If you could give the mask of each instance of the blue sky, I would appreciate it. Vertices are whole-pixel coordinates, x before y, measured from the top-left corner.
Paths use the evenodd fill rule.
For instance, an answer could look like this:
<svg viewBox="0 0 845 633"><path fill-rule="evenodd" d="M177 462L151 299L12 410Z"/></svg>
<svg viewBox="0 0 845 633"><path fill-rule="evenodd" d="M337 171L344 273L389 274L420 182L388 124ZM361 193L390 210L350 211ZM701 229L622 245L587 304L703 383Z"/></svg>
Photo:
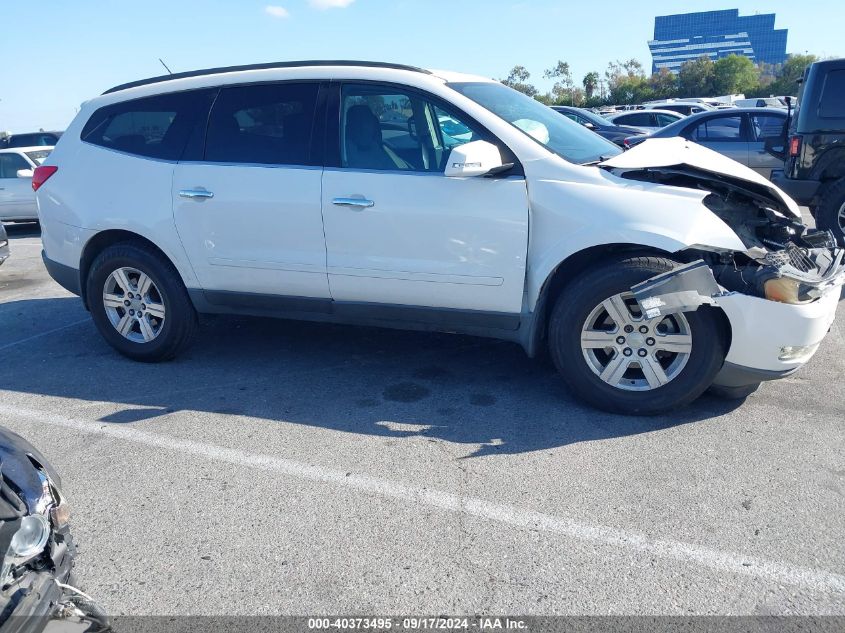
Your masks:
<svg viewBox="0 0 845 633"><path fill-rule="evenodd" d="M0 0L0 53L5 61L0 72L0 130L64 129L80 103L116 84L164 73L159 56L176 72L206 67L296 59L369 59L456 70L502 78L514 64L526 65L538 87L549 88L541 73L560 59L570 62L577 82L590 70L604 71L609 61L634 57L650 68L650 57L646 42L652 37L654 15L739 7L741 14L777 12L777 28L789 28L788 53L812 52L824 56L845 56L841 33L845 12L840 0L794 0L767 3L729 0L720 6L704 0L665 0L660 3L624 0L566 2L559 0L145 0L126 2L99 0L41 0L38 4Z"/></svg>

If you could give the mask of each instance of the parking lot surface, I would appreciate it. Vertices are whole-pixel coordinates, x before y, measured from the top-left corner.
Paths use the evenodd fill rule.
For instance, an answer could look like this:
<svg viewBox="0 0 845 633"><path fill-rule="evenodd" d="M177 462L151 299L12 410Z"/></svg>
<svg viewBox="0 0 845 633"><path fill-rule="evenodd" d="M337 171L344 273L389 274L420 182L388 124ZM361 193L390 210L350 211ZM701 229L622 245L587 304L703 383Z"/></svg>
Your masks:
<svg viewBox="0 0 845 633"><path fill-rule="evenodd" d="M563 389L549 361L531 361L517 345L468 337L230 317L205 318L196 345L174 362L143 365L119 357L98 334L80 301L51 281L41 263L39 234L32 227L11 226L11 257L0 270L0 422L37 445L62 474L79 548L78 582L112 614L301 614L343 613L696 614L845 614L845 306L815 358L799 374L763 387L742 404L708 396L668 417L645 418L615 416L586 408Z"/></svg>

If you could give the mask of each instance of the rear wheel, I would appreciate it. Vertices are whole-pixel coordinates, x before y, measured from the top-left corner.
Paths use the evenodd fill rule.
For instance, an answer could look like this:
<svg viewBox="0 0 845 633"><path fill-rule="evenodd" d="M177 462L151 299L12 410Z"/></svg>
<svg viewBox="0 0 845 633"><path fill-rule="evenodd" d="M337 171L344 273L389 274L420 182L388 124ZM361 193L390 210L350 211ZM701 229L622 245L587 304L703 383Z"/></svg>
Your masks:
<svg viewBox="0 0 845 633"><path fill-rule="evenodd" d="M189 345L197 329L197 315L179 275L171 263L150 247L137 243L120 243L107 248L96 257L87 277L86 294L94 321L99 331L110 344L121 353L135 360L153 362L172 358Z"/></svg>
<svg viewBox="0 0 845 633"><path fill-rule="evenodd" d="M705 308L692 312L646 319L630 291L631 286L673 268L676 263L662 257L635 257L609 263L589 272L565 288L558 299L550 319L549 342L552 357L565 382L577 396L598 408L616 413L646 415L661 413L689 404L710 386L724 361L724 345L715 316Z"/></svg>
<svg viewBox="0 0 845 633"><path fill-rule="evenodd" d="M828 186L823 195L816 211L816 217L819 228L830 230L833 232L840 246L845 246L845 178Z"/></svg>

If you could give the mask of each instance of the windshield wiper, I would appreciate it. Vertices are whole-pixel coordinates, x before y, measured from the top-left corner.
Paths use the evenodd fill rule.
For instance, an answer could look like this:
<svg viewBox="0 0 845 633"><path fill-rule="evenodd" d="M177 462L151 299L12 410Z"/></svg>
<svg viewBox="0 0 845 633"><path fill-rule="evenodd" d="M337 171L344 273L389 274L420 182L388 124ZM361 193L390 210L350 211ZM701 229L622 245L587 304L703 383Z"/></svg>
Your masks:
<svg viewBox="0 0 845 633"><path fill-rule="evenodd" d="M590 161L583 163L580 164L583 166L592 166L597 165L605 161L610 159L611 157L603 155L602 155L596 160Z"/></svg>

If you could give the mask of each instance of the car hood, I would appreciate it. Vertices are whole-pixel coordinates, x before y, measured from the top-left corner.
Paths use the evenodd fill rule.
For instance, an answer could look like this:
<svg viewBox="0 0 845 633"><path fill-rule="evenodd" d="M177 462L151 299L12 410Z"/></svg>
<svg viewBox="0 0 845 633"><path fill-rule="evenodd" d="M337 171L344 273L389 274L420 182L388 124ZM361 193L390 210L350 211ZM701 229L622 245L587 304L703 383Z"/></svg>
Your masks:
<svg viewBox="0 0 845 633"><path fill-rule="evenodd" d="M56 473L40 452L20 436L0 426L0 471L3 479L8 484L19 494L26 504L28 511L32 513L39 511L47 491L46 487L45 475L49 476L50 480L58 486L60 481ZM44 471L35 466L33 459Z"/></svg>
<svg viewBox="0 0 845 633"><path fill-rule="evenodd" d="M796 218L801 219L801 213L797 204L784 192L753 170L731 159L698 144L679 137L671 138L649 138L627 151L601 163L602 167L624 170L658 170L662 168L682 169L687 168L740 182L750 189L771 198L780 203L781 209Z"/></svg>

